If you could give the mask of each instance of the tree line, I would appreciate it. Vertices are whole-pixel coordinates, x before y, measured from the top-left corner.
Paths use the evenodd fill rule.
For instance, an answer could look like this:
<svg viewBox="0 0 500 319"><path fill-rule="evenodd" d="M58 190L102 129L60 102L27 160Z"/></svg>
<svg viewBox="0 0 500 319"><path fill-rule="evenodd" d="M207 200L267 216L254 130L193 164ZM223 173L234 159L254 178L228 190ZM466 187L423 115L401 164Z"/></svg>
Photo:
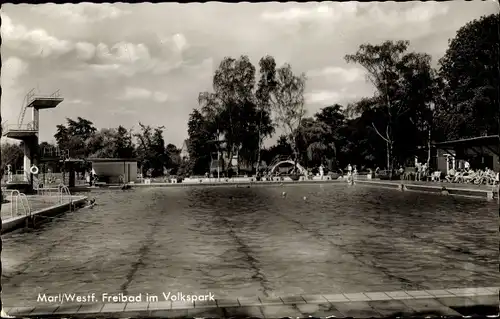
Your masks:
<svg viewBox="0 0 500 319"><path fill-rule="evenodd" d="M350 164L373 168L378 167L391 169L416 155L430 157L426 151L433 142L478 136L499 134L498 82L499 74L499 48L498 41L499 13L472 21L458 30L455 38L451 40L444 55L433 68L430 55L422 52L412 52L408 41L387 41L377 44L362 44L357 51L345 56L346 62L362 67L376 94L346 105L335 104L325 107L312 116L306 113L304 93L307 85L306 74L295 74L290 63L279 67L272 56L262 57L256 68L246 56L224 58L213 75L212 92L200 92L198 99L199 106L189 114L187 148L190 157L184 161L177 146L166 143L163 137L164 127L155 127L139 124L141 130L134 132L122 127L97 130L88 119L67 119L67 124L57 126L56 142L60 149L68 149L72 157L138 158L144 173L156 176L169 172L175 174L205 174L218 152L226 154L226 158L238 157L238 165L254 172L261 169L278 155L285 155L307 167L314 167L323 164L333 170ZM5 157L14 156L19 162L19 150L14 146L7 144L2 146L2 166L10 161ZM263 141L281 132L276 144L268 148L263 147ZM224 170L230 169L231 161L224 161L220 167ZM46 148L48 144L42 142L41 147Z"/></svg>
<svg viewBox="0 0 500 319"><path fill-rule="evenodd" d="M498 39L499 14L472 21L457 31L456 37L450 41L446 53L438 62L438 67L433 69L430 55L422 52L410 52L410 41L388 41L378 44L362 44L356 52L345 56L345 61L363 67L368 79L375 89L376 94L345 106L335 105L326 107L312 117L307 117L304 107L304 93L307 79L304 74L294 74L289 63L277 68L273 57L267 56L259 60L259 74L246 56L236 59L226 56L213 76L213 92L203 92L199 94L200 109L194 109L189 118L189 149L193 170L200 174L206 169L214 153L223 149L231 159L233 154L237 154L239 161L260 164L262 156L262 139L273 135L278 127L283 134L276 145L265 152L268 161L276 154L285 154L310 167L325 163L332 169L345 167L349 163L367 167L383 167L391 171L397 165L403 165L424 149L430 150L432 142L487 135L499 134L498 59L499 54ZM425 156L430 162L430 151ZM224 144L216 143L222 138Z"/></svg>

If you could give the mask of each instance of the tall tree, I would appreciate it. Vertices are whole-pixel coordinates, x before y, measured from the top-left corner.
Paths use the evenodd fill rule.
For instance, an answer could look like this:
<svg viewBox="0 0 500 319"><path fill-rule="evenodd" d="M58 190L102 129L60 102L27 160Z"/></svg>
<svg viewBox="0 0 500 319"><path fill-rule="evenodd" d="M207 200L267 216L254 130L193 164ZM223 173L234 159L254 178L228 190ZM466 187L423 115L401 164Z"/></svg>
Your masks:
<svg viewBox="0 0 500 319"><path fill-rule="evenodd" d="M133 142L133 136L132 131L127 129L120 125L116 130L116 139L114 143L116 146L116 152L115 156L118 158L133 158L135 155L135 148Z"/></svg>
<svg viewBox="0 0 500 319"><path fill-rule="evenodd" d="M110 158L115 157L116 153L116 148L114 144L116 140L116 130L108 128L103 128L87 139L85 146L90 158Z"/></svg>
<svg viewBox="0 0 500 319"><path fill-rule="evenodd" d="M304 94L306 79L305 74L295 75L292 70L290 64L286 64L277 70L276 79L276 84L271 94L271 104L274 114L276 123L281 126L285 134L289 138L289 142L292 147L294 154L294 168L297 169L297 161L299 157L299 151L297 141L298 129L305 114L304 105L305 101Z"/></svg>
<svg viewBox="0 0 500 319"><path fill-rule="evenodd" d="M255 84L255 68L250 61L247 56L242 56L238 59L228 57L224 58L215 73L213 80L213 93L203 92L199 94L199 103L202 107L202 115L214 124L212 129L221 133L227 146L228 154L228 158L231 159L235 152L239 157L239 151L242 145L243 137L248 135L249 124L245 118L249 105L255 107L253 91ZM229 159L227 169L232 164Z"/></svg>
<svg viewBox="0 0 500 319"><path fill-rule="evenodd" d="M54 136L60 149L63 150L68 150L71 157L85 157L89 155L88 151L85 147L87 139L91 137L97 130L91 121L78 117L76 121L69 118L66 119L68 125L58 125L56 134Z"/></svg>
<svg viewBox="0 0 500 319"><path fill-rule="evenodd" d="M326 155L331 166L333 164L337 165L338 159L338 151L344 142L341 132L342 128L346 125L345 109L339 104L335 104L330 106L323 108L317 113L315 115L315 121L325 124L325 132L322 138L326 148L325 156Z"/></svg>
<svg viewBox="0 0 500 319"><path fill-rule="evenodd" d="M181 164L181 158L180 154L181 150L177 148L174 144L169 143L166 147L166 151L168 159L168 165L167 165L170 174L176 174L176 173L178 169Z"/></svg>
<svg viewBox="0 0 500 319"><path fill-rule="evenodd" d="M324 122L317 121L313 118L304 118L298 130L297 139L297 143L303 162L306 163L308 167L319 165L326 159L329 148L333 148L333 145L329 145L326 139L331 135L329 128Z"/></svg>
<svg viewBox="0 0 500 319"><path fill-rule="evenodd" d="M261 161L261 154L262 144L265 137L270 136L274 133L274 129L271 118L271 102L270 104L271 93L276 87L276 64L274 58L271 56L264 56L259 62L260 72L260 78L257 85L255 96L257 102L258 122L257 128L258 134L258 143L256 172L259 172Z"/></svg>
<svg viewBox="0 0 500 319"><path fill-rule="evenodd" d="M391 175L395 159L402 156L405 143L398 139L407 135L412 135L416 132L411 130L403 134L404 130L409 128L413 129L416 125L408 125L412 116L418 114L417 109L426 109L429 102L432 80L427 79L430 69L430 57L425 54L407 52L409 41L387 41L379 45L363 44L355 54L345 56L346 61L357 63L364 67L367 72L367 77L377 90L377 94L369 103L371 108L378 109L375 113L379 123L372 122L371 126L377 134L386 144L386 166Z"/></svg>
<svg viewBox="0 0 500 319"><path fill-rule="evenodd" d="M445 103L437 104L437 114L438 120L436 124L440 127L443 138L452 139L499 134L499 79L500 75L499 59L500 53L499 44L500 14L496 14L482 17L467 24L458 30L455 38L449 42L449 46L443 58L439 61L440 67L440 75L443 80L445 88Z"/></svg>
<svg viewBox="0 0 500 319"><path fill-rule="evenodd" d="M401 163L411 156L415 155L415 146L426 146L427 150L427 163L429 166L431 157L432 128L435 106L439 92L436 72L431 66L431 58L428 54L411 52L404 55L401 61L398 65L399 79L398 96L398 103L403 104L403 112L399 118L396 129L395 149L398 161Z"/></svg>
<svg viewBox="0 0 500 319"><path fill-rule="evenodd" d="M94 134L94 133L98 130L94 127L92 122L86 119L79 117L78 116L76 121L71 119L67 118L67 125L70 135L79 137L83 140L85 140Z"/></svg>
<svg viewBox="0 0 500 319"><path fill-rule="evenodd" d="M165 142L163 138L163 126L155 128L139 123L141 131L135 134L134 135L138 141L137 154L142 167L142 174L149 173L154 177L162 175L165 167L168 161L166 152L165 151Z"/></svg>
<svg viewBox="0 0 500 319"><path fill-rule="evenodd" d="M216 136L212 132L214 128L209 121L206 120L199 110L194 109L189 116L188 127L188 134L189 138L186 142L188 148L190 165L186 168L190 170L189 173L202 174L206 173L210 165L213 151L220 151L216 148L219 146L214 143Z"/></svg>

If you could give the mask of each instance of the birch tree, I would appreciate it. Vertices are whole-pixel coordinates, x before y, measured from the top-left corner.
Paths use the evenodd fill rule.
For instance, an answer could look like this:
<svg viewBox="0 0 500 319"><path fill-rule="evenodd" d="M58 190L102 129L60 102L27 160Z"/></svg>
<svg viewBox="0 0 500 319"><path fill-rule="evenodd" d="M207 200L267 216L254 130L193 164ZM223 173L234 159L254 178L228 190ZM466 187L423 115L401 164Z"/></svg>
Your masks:
<svg viewBox="0 0 500 319"><path fill-rule="evenodd" d="M299 128L305 115L304 105L305 103L304 95L306 79L305 74L295 75L292 70L290 64L285 64L284 66L277 69L276 76L276 84L270 96L271 105L274 115L274 120L283 130L289 141L290 145L292 145L294 166L295 170L297 169L297 161L299 157L298 140Z"/></svg>

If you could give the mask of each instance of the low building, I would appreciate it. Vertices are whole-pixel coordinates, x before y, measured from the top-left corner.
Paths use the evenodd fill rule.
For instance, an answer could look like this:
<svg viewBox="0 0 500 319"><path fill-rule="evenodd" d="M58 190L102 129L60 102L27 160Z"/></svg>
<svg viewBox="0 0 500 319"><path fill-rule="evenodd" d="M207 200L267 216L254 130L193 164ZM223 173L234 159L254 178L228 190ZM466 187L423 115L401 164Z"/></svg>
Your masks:
<svg viewBox="0 0 500 319"><path fill-rule="evenodd" d="M138 162L136 159L116 158L92 158L87 160L92 163L92 168L97 176L99 182L104 182L112 184L133 182L137 182L138 172Z"/></svg>
<svg viewBox="0 0 500 319"><path fill-rule="evenodd" d="M447 174L450 169L459 169L464 168L465 161L469 162L471 169L483 169L488 168L498 172L500 171L500 138L497 134L490 136L486 136L471 138L436 143L435 145L437 149L437 166L440 171Z"/></svg>

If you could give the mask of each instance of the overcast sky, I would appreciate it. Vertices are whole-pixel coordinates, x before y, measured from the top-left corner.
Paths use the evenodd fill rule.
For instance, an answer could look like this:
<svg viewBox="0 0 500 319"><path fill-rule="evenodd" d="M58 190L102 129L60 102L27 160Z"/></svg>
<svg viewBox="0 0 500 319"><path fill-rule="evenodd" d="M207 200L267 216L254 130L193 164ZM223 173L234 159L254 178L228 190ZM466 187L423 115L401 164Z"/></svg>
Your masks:
<svg viewBox="0 0 500 319"><path fill-rule="evenodd" d="M481 16L497 12L499 6L494 1L482 2L447 2L331 3L327 2L300 4L295 3L227 4L218 3L196 4L122 4L2 5L2 68L1 81L3 92L1 103L2 119L10 124L16 123L25 94L34 87L38 93L51 93L59 88L65 100L57 108L41 111L40 141L52 141L56 125L64 123L66 117L74 118L80 116L93 121L98 128L122 125L128 128L138 127L138 121L150 125L165 125L165 140L180 147L187 136L187 122L189 113L198 106L197 99L199 91L211 90L212 74L224 56L248 55L256 67L261 57L268 54L274 56L279 66L288 61L295 71L307 73L307 109L310 116L321 108L335 103L344 104L373 94L373 88L365 81L364 72L355 65L347 64L342 57L355 52L361 43L377 44L389 39L411 40L411 50L427 52L433 56L434 62L444 54L449 38L453 38L460 27ZM27 113L25 123L31 120L31 114Z"/></svg>

